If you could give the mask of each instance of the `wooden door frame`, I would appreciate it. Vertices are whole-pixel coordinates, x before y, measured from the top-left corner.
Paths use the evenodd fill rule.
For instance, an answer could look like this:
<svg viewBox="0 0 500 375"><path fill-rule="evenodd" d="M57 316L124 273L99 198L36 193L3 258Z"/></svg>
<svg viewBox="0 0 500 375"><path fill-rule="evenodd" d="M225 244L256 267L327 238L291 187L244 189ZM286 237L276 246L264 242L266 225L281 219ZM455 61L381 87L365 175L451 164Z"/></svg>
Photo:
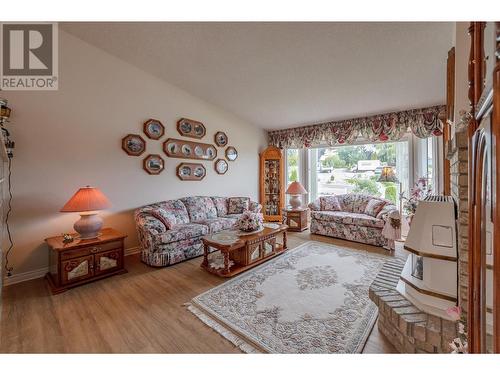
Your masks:
<svg viewBox="0 0 500 375"><path fill-rule="evenodd" d="M492 145L493 149L492 156L492 164L497 172L500 165L500 22L496 22L496 57L495 66L493 72L493 102L492 125ZM493 242L494 254L494 269L496 272L493 279L494 306L500 306L500 229L494 232ZM500 195L500 177L496 174L491 177L496 179L493 192L493 200L494 224L496 228L500 228L500 201L498 198ZM500 353L500 308L496 308L494 312L493 330L495 339L494 344L494 353Z"/></svg>
<svg viewBox="0 0 500 375"><path fill-rule="evenodd" d="M469 274L468 303L468 335L469 353L480 353L483 349L481 345L481 311L478 298L481 288L481 240L480 236L481 214L482 207L481 202L482 175L478 170L478 149L479 139L475 135L484 112L479 106L484 107L480 102L484 89L485 70L484 33L486 22L471 22L469 29L471 40L471 46L468 65L469 95L472 117L468 127L468 153L469 161L468 165L469 177L469 219L468 232L469 236L468 267ZM500 166L500 153L497 149L500 144L500 61L497 55L493 73L493 107L491 127L492 166L496 171L496 166ZM494 231L493 244L494 269L493 280L493 306L500 306L500 231ZM500 202L496 199L500 191L500 178L496 172L491 175L493 185L492 194L493 213L492 218L493 223L496 228L500 227ZM493 349L494 353L500 353L500 308L493 308ZM496 51L500 53L500 22L495 23L497 40Z"/></svg>
<svg viewBox="0 0 500 375"><path fill-rule="evenodd" d="M451 195L451 174L450 161L447 157L447 148L450 147L451 135L450 123L454 123L455 79L455 47L452 47L448 52L446 78L446 118L443 127L443 171L444 175L443 180L443 189L444 195Z"/></svg>

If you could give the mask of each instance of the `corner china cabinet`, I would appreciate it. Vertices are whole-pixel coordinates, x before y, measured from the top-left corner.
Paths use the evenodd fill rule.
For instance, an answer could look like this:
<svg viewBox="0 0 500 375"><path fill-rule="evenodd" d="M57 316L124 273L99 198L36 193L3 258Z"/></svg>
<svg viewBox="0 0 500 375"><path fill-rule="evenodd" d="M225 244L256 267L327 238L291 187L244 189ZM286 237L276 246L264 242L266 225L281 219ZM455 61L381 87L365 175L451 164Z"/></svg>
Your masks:
<svg viewBox="0 0 500 375"><path fill-rule="evenodd" d="M468 327L469 353L500 353L500 203L497 199L500 195L500 180L496 171L500 165L500 152L498 148L500 144L500 22L471 22L469 30L471 38L471 47L469 63L469 94L472 118L468 126L469 147L469 286L467 323Z"/></svg>
<svg viewBox="0 0 500 375"><path fill-rule="evenodd" d="M285 189L284 184L284 160L282 150L274 146L270 146L260 154L260 202L262 205L263 215L265 221L282 221L282 210L285 206L284 197L284 193Z"/></svg>

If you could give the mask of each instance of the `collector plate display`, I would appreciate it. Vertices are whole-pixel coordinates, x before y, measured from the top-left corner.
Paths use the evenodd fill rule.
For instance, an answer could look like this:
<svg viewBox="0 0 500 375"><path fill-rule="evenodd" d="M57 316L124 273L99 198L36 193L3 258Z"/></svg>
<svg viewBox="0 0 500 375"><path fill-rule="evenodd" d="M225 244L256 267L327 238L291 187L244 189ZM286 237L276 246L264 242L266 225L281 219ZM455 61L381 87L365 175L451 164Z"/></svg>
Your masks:
<svg viewBox="0 0 500 375"><path fill-rule="evenodd" d="M215 134L214 139L214 140L217 146L220 147L225 147L228 143L228 139L227 134L221 131L219 131Z"/></svg>
<svg viewBox="0 0 500 375"><path fill-rule="evenodd" d="M218 159L215 163L215 169L218 174L224 174L227 172L228 168L228 163L223 159Z"/></svg>
<svg viewBox="0 0 500 375"><path fill-rule="evenodd" d="M189 159L202 160L214 160L217 155L217 150L213 145L191 141L169 138L163 144L163 149L165 153L168 157Z"/></svg>
<svg viewBox="0 0 500 375"><path fill-rule="evenodd" d="M202 164L198 163L180 163L177 168L177 175L181 180L194 181L199 181L203 179L206 175L206 169Z"/></svg>
<svg viewBox="0 0 500 375"><path fill-rule="evenodd" d="M144 132L148 137L148 138L156 140L160 139L164 134L165 133L165 129L163 125L159 120L153 119L149 119L144 123L144 127L143 128Z"/></svg>
<svg viewBox="0 0 500 375"><path fill-rule="evenodd" d="M164 161L162 157L160 155L156 154L149 154L143 161L143 169L149 174L153 175L157 175L161 173L163 171L164 167Z"/></svg>
<svg viewBox="0 0 500 375"><path fill-rule="evenodd" d="M206 133L206 129L203 123L195 120L185 118L181 118L177 123L177 129L179 133L183 136L200 139L204 137Z"/></svg>
<svg viewBox="0 0 500 375"><path fill-rule="evenodd" d="M129 134L122 139L122 148L128 155L135 156L139 156L146 151L146 143L144 139L140 135L134 134Z"/></svg>
<svg viewBox="0 0 500 375"><path fill-rule="evenodd" d="M238 153L235 147L230 146L230 147L227 148L225 152L226 158L230 161L234 161L237 159L238 155Z"/></svg>

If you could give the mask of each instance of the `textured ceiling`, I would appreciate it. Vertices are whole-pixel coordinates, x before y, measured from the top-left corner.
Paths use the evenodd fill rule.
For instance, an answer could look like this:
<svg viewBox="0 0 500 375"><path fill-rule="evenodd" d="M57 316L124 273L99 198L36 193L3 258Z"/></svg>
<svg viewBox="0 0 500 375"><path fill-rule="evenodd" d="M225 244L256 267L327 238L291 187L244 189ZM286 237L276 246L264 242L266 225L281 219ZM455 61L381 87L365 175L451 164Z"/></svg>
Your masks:
<svg viewBox="0 0 500 375"><path fill-rule="evenodd" d="M452 45L453 23L66 23L61 25L64 30L136 66L242 118L255 125L267 129L276 129L303 125L329 120L338 120L402 109L412 108L445 103L445 76L447 51Z"/></svg>

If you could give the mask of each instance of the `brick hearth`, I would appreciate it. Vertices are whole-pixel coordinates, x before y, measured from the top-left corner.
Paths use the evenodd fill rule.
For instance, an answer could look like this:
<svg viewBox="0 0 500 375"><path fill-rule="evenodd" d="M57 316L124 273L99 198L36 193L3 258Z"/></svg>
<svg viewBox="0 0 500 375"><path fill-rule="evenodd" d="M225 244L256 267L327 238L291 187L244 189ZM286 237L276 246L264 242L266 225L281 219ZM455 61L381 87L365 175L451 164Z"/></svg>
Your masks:
<svg viewBox="0 0 500 375"><path fill-rule="evenodd" d="M396 287L404 265L404 261L398 259L386 263L370 287L369 292L370 299L378 306L379 310L378 328L383 335L387 337L399 352L404 353L447 353L451 351L449 344L457 335L457 327L456 323L441 318L421 311L397 291Z"/></svg>

